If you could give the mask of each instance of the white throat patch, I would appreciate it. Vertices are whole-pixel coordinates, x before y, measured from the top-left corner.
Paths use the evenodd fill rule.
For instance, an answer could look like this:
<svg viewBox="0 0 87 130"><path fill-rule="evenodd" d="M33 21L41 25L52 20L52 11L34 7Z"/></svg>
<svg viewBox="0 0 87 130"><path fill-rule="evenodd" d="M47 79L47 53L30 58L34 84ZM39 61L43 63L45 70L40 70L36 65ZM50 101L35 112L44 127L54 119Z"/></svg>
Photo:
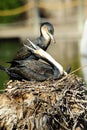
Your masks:
<svg viewBox="0 0 87 130"><path fill-rule="evenodd" d="M41 30L43 35L48 42L50 39L50 37L44 29Z"/></svg>

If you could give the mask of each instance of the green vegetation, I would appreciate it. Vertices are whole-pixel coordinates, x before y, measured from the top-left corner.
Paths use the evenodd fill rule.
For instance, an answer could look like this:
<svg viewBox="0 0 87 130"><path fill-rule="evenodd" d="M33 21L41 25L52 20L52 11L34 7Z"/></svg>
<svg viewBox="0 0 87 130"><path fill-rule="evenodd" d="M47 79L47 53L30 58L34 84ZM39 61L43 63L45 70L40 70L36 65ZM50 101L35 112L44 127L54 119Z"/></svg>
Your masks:
<svg viewBox="0 0 87 130"><path fill-rule="evenodd" d="M0 10L8 10L17 8L23 5L24 4L24 0L2 0L4 1L0 0ZM22 15L20 14L12 16L0 16L0 23L7 23L14 22L19 19L19 17Z"/></svg>
<svg viewBox="0 0 87 130"><path fill-rule="evenodd" d="M7 40L3 39L5 40L0 40L0 65L2 65L8 67L11 65L8 63L7 62L12 60L15 54L20 47L19 40L11 39L13 40L5 39ZM0 89L3 89L4 85L8 80L9 78L7 74L5 72L1 71L0 72Z"/></svg>

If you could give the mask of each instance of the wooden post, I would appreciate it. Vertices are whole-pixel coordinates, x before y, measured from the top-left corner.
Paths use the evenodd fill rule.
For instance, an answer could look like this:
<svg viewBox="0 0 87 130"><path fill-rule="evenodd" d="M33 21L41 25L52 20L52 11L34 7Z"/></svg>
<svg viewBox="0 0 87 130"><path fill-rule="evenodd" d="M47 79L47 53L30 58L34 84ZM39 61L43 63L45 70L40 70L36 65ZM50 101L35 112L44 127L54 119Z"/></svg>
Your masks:
<svg viewBox="0 0 87 130"><path fill-rule="evenodd" d="M26 24L31 24L33 32L32 30L33 33L33 36L38 36L39 32L39 22L40 24L39 19L39 13L37 5L37 0L26 0L28 4L30 2L31 2L35 5L34 6L31 10L27 11L27 20Z"/></svg>
<svg viewBox="0 0 87 130"><path fill-rule="evenodd" d="M34 1L35 4L33 14L34 12L34 18L33 16L34 23L35 29L34 27L35 35L37 35L39 34L39 22L40 24L39 14L38 5L37 7L38 2L39 1L35 0Z"/></svg>

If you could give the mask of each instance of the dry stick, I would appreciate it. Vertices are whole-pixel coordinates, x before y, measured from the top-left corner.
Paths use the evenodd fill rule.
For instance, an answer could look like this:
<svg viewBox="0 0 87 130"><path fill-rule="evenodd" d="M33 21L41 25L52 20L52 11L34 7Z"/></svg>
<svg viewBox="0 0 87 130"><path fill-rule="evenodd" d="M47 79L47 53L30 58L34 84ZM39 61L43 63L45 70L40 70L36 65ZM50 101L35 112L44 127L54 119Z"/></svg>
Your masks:
<svg viewBox="0 0 87 130"><path fill-rule="evenodd" d="M53 115L51 115L56 122L63 128L66 130L71 130L66 127L67 126L62 125L62 123L57 120Z"/></svg>
<svg viewBox="0 0 87 130"><path fill-rule="evenodd" d="M48 105L53 108L55 111L55 106L53 106L47 101L40 99L40 101L42 101L44 103L50 104ZM65 119L63 119L64 123L68 126L67 121L66 123ZM62 113L58 107L60 113L62 117L64 117ZM68 130L70 130L66 128L68 127L64 127L64 129ZM59 121L55 118L57 122ZM61 125L60 122L59 124ZM52 114L51 116L53 116Z"/></svg>
<svg viewBox="0 0 87 130"><path fill-rule="evenodd" d="M62 81L72 74L73 74L78 71L86 67L87 67L87 63L86 65L80 67L76 69L62 78L63 79L58 80L61 82Z"/></svg>
<svg viewBox="0 0 87 130"><path fill-rule="evenodd" d="M72 130L76 130L76 128L78 121L77 122L78 117L74 122L74 124Z"/></svg>
<svg viewBox="0 0 87 130"><path fill-rule="evenodd" d="M87 63L86 65L80 67L76 69L70 73L68 74L72 74L86 67L87 67Z"/></svg>

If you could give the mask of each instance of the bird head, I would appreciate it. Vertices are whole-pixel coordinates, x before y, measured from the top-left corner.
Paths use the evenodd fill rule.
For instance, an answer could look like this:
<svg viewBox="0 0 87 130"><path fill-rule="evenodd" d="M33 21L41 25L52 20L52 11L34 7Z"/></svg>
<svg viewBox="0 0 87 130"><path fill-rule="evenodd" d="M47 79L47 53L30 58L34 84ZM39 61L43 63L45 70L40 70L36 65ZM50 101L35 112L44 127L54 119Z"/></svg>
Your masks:
<svg viewBox="0 0 87 130"><path fill-rule="evenodd" d="M54 43L55 43L54 34L54 29L52 24L48 22L43 22L45 23L42 23L40 28L41 34L42 36L43 34L43 36L46 40L50 40L49 39Z"/></svg>

